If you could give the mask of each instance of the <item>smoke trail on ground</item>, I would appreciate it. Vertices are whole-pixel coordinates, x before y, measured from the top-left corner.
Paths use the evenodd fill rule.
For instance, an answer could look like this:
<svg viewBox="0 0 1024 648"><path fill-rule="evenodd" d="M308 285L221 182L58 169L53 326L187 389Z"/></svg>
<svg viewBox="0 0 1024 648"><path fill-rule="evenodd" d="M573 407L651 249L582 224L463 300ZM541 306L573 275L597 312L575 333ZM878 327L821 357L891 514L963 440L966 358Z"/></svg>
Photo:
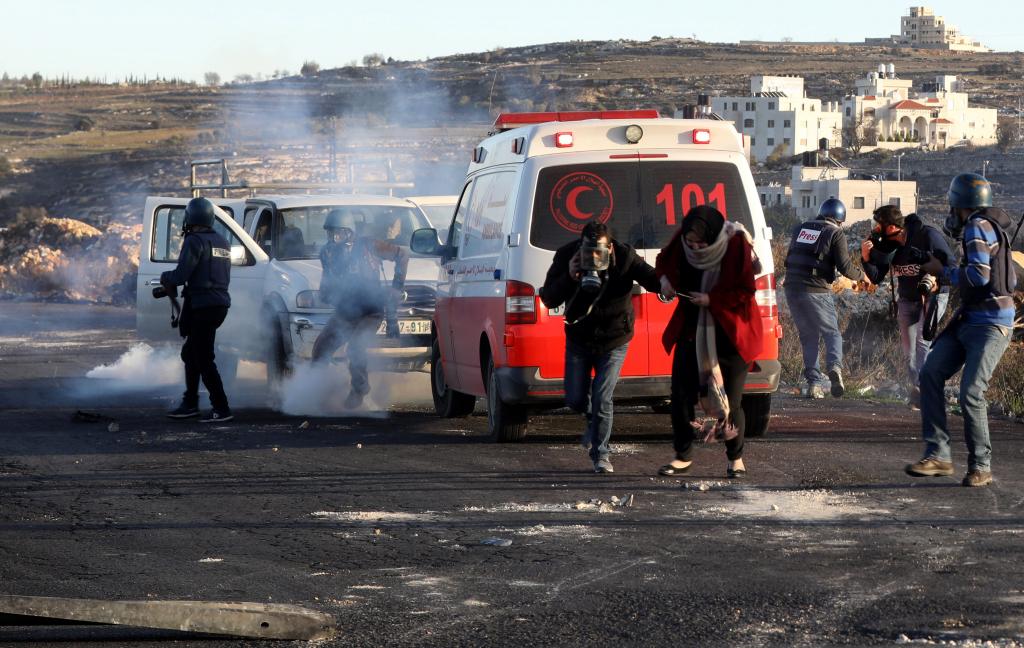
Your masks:
<svg viewBox="0 0 1024 648"><path fill-rule="evenodd" d="M111 391L131 391L146 390L162 386L184 384L184 368L179 356L179 350L171 347L154 348L145 343L137 343L113 363L96 367L85 374L87 378L105 380L104 390Z"/></svg>
<svg viewBox="0 0 1024 648"><path fill-rule="evenodd" d="M280 390L280 410L286 414L323 417L386 417L396 406L405 409L422 409L432 404L429 388L429 375L421 372L370 372L370 391L360 408L346 409L343 403L351 390L347 366L343 361L317 365L302 361L295 366L292 373L283 383Z"/></svg>

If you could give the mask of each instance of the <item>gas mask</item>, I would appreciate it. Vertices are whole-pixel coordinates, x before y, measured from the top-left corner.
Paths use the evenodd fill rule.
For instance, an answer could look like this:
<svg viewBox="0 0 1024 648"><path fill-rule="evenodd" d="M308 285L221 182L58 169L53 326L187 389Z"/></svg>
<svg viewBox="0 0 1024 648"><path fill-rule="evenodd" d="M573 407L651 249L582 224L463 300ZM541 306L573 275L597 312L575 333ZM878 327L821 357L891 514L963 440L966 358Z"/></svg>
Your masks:
<svg viewBox="0 0 1024 648"><path fill-rule="evenodd" d="M611 249L605 239L594 240L584 237L580 250L580 264L582 272L581 283L581 288L588 292L597 292L601 288L603 281L601 274L609 269L611 257Z"/></svg>
<svg viewBox="0 0 1024 648"><path fill-rule="evenodd" d="M347 248L350 248L354 242L354 232L348 228L337 228L329 230L329 238L332 243L343 245Z"/></svg>
<svg viewBox="0 0 1024 648"><path fill-rule="evenodd" d="M884 231L876 228L871 233L869 239L873 245L873 249L883 255L890 255L902 246L901 242L896 238L899 234L891 236L887 235Z"/></svg>
<svg viewBox="0 0 1024 648"><path fill-rule="evenodd" d="M943 230L946 235L954 239L959 239L965 226L956 208L951 207L949 215L947 216L943 225Z"/></svg>

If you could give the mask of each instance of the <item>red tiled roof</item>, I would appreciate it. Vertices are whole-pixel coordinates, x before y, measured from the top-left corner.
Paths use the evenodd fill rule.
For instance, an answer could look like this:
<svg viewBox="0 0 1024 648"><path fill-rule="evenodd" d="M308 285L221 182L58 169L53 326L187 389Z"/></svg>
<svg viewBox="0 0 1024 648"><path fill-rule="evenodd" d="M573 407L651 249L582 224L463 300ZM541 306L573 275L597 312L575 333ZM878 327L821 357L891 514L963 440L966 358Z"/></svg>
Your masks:
<svg viewBox="0 0 1024 648"><path fill-rule="evenodd" d="M864 100L876 100L876 96L874 95L868 95L863 97Z"/></svg>
<svg viewBox="0 0 1024 648"><path fill-rule="evenodd" d="M930 103L938 103L941 101L937 98L932 97L927 99L927 101Z"/></svg>
<svg viewBox="0 0 1024 648"><path fill-rule="evenodd" d="M929 107L917 102L910 100L903 100L890 107L891 110L931 110Z"/></svg>
<svg viewBox="0 0 1024 648"><path fill-rule="evenodd" d="M952 124L953 122L945 118L937 118L932 121L932 123L941 124Z"/></svg>

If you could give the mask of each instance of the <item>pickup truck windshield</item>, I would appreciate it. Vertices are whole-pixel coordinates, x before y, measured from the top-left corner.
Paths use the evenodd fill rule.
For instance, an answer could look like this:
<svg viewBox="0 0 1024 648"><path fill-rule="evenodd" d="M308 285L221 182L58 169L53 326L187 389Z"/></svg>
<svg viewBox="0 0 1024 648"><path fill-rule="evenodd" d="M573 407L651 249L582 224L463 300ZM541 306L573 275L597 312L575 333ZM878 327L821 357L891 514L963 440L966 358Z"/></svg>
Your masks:
<svg viewBox="0 0 1024 648"><path fill-rule="evenodd" d="M317 259L320 251L327 239L323 225L328 213L335 209L344 210L355 222L357 236L388 240L400 245L408 247L412 232L420 228L431 227L423 215L413 208L375 205L368 206L356 205L330 205L281 209L281 229L278 236L277 259Z"/></svg>
<svg viewBox="0 0 1024 648"><path fill-rule="evenodd" d="M682 161L631 160L630 161L547 167L539 172L534 203L530 239L531 245L552 251L576 238L589 220L601 220L611 227L614 238L638 249L661 249L679 227L683 217L692 207L703 204L714 206L729 219L740 222L751 231L752 222L748 201L737 166L729 163Z"/></svg>

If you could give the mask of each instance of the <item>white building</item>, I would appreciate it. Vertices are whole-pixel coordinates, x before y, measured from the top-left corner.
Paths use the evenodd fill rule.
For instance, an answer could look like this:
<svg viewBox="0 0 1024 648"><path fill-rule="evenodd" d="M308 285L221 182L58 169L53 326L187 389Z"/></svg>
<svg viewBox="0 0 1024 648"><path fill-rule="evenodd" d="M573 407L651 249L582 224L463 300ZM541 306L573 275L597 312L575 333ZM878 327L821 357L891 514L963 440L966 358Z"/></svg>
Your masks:
<svg viewBox="0 0 1024 648"><path fill-rule="evenodd" d="M856 94L846 97L843 103L843 120L848 126L859 122L865 129L876 128L879 140L919 142L937 150L959 142L968 142L978 145L990 145L996 142L998 121L996 109L969 107L968 97L957 77L948 75L938 76L934 81L924 83L918 91L913 90L912 81L896 78L894 64L879 64L878 70L856 81Z"/></svg>
<svg viewBox="0 0 1024 648"><path fill-rule="evenodd" d="M791 194L792 204L798 217L804 220L815 219L820 204L830 198L839 198L847 209L846 225L870 219L875 209L885 204L897 205L905 215L917 211L917 184L913 181L901 181L889 180L880 175L873 179L851 179L848 169L840 168L805 166L793 166L791 181Z"/></svg>
<svg viewBox="0 0 1024 648"><path fill-rule="evenodd" d="M733 122L739 132L743 133L750 144L751 159L762 162L778 148L783 155L792 156L803 152L819 149L819 139L827 139L830 145L839 145L841 136L842 112L837 103L827 103L806 96L803 77L751 76L749 96L712 97L711 109L725 119Z"/></svg>
<svg viewBox="0 0 1024 648"><path fill-rule="evenodd" d="M980 43L962 35L956 27L948 24L942 16L936 16L930 8L922 6L909 7L909 13L901 18L901 28L899 36L893 36L897 44L907 47L935 49L943 49L951 51L980 52L992 51Z"/></svg>

